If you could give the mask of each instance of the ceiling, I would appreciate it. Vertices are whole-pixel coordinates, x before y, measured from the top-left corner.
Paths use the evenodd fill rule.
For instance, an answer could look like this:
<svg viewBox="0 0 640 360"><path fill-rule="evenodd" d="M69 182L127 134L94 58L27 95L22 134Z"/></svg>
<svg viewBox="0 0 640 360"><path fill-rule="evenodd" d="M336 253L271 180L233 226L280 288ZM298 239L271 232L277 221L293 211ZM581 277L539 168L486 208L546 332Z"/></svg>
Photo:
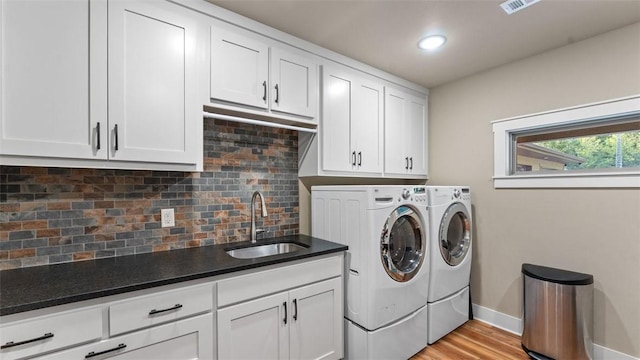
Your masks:
<svg viewBox="0 0 640 360"><path fill-rule="evenodd" d="M248 0L206 0L212 3L282 31L342 54L429 88L578 41L640 21L640 0L543 0L509 16L498 5L504 1L486 0ZM432 33L442 33L449 39L443 48L427 53L417 48L419 38Z"/></svg>

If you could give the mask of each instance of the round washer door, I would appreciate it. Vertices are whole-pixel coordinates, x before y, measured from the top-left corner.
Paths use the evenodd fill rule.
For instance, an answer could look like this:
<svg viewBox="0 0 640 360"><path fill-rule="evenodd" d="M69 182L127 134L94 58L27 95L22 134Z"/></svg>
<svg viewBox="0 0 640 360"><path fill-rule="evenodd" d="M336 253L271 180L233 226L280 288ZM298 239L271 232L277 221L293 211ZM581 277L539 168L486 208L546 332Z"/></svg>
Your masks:
<svg viewBox="0 0 640 360"><path fill-rule="evenodd" d="M381 233L381 244L380 248L382 264L387 274L394 280L400 282L404 282L408 281L418 273L423 262L426 249L426 236L422 221L418 213L412 208L408 206L399 206L390 214L385 223Z"/></svg>
<svg viewBox="0 0 640 360"><path fill-rule="evenodd" d="M470 217L466 208L462 203L454 203L446 210L440 223L439 238L440 251L444 260L451 266L455 266L461 263L464 259L469 249L471 241L471 224Z"/></svg>

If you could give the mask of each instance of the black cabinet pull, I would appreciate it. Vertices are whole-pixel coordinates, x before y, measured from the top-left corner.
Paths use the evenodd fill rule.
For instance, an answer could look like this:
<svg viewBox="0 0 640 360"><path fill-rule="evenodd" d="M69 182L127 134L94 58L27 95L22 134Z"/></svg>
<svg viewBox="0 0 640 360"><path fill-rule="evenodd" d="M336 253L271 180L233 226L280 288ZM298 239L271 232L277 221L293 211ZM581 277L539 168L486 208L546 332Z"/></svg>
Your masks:
<svg viewBox="0 0 640 360"><path fill-rule="evenodd" d="M361 166L362 164L362 152L358 152L358 166Z"/></svg>
<svg viewBox="0 0 640 360"><path fill-rule="evenodd" d="M267 85L265 80L263 83L263 96L262 100L266 102L267 92Z"/></svg>
<svg viewBox="0 0 640 360"><path fill-rule="evenodd" d="M96 129L96 135L97 139L96 150L100 150L101 149L101 145L100 130L101 129L100 122L97 122Z"/></svg>
<svg viewBox="0 0 640 360"><path fill-rule="evenodd" d="M122 343L120 344L114 348L103 351L97 352L92 352L88 353L85 357L85 359L97 356L111 352L117 351L122 349L126 348L126 345Z"/></svg>
<svg viewBox="0 0 640 360"><path fill-rule="evenodd" d="M10 341L0 347L0 349L4 349L22 345L34 342L43 340L54 337L53 333L45 333L44 335L39 337L23 341L16 342Z"/></svg>
<svg viewBox="0 0 640 360"><path fill-rule="evenodd" d="M297 299L294 299L293 302L294 311L293 314L293 320L296 321L297 321L297 312L298 314L297 305Z"/></svg>
<svg viewBox="0 0 640 360"><path fill-rule="evenodd" d="M119 150L118 132L118 126L117 123L114 127L114 135L115 143L114 150L117 151Z"/></svg>
<svg viewBox="0 0 640 360"><path fill-rule="evenodd" d="M174 306L169 308L158 310L154 309L150 311L149 312L148 314L149 316L161 313L170 311L177 310L183 307L183 305L179 304L175 304Z"/></svg>
<svg viewBox="0 0 640 360"><path fill-rule="evenodd" d="M409 168L409 158L407 157L405 157L405 169L408 170Z"/></svg>
<svg viewBox="0 0 640 360"><path fill-rule="evenodd" d="M352 153L352 166L355 166L356 164L356 153L354 150Z"/></svg>
<svg viewBox="0 0 640 360"><path fill-rule="evenodd" d="M284 312L284 316L283 320L284 324L287 324L287 303L285 302L283 302Z"/></svg>
<svg viewBox="0 0 640 360"><path fill-rule="evenodd" d="M277 83L275 86L276 93L275 102L275 103L279 103L279 88Z"/></svg>
<svg viewBox="0 0 640 360"><path fill-rule="evenodd" d="M413 158L411 157L408 159L410 160L410 164L409 169L411 169L412 171L413 167Z"/></svg>

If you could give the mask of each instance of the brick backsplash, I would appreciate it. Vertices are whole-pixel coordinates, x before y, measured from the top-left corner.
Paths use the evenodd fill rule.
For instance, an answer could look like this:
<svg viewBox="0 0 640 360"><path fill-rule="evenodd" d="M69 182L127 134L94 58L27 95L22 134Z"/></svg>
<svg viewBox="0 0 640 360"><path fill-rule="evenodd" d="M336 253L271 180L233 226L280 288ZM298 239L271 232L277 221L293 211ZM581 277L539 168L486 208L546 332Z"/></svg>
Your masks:
<svg viewBox="0 0 640 360"><path fill-rule="evenodd" d="M260 190L265 194L269 216L264 219L257 217L257 226L266 229L266 236L278 236L298 233L299 228L297 162L297 135L295 131L240 124L217 120L205 119L204 124L204 172L146 171L0 166L0 270L23 267L100 258L248 240L250 224L250 202L253 191ZM161 228L160 213L161 208L175 208L175 227Z"/></svg>

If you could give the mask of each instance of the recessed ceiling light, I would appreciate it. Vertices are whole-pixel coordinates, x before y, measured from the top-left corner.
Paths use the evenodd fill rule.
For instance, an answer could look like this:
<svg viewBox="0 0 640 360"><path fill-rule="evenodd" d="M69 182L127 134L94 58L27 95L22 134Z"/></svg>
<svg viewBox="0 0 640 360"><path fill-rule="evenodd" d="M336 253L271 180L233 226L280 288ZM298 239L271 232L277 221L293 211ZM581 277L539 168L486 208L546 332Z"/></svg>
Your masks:
<svg viewBox="0 0 640 360"><path fill-rule="evenodd" d="M421 39L418 43L418 47L424 50L433 50L438 48L442 46L446 41L447 40L445 36L441 35L431 35Z"/></svg>

